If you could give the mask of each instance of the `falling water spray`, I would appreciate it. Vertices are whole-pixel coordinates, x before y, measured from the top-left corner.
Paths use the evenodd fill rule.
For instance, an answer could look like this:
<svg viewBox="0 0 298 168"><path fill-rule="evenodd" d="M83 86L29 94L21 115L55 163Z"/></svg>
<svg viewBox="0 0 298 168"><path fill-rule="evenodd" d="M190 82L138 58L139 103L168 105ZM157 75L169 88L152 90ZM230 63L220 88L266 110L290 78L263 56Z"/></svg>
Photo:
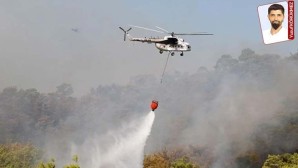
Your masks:
<svg viewBox="0 0 298 168"><path fill-rule="evenodd" d="M139 168L143 167L144 148L148 137L150 134L153 123L154 122L155 114L152 110L144 117L126 124L122 125L121 129L114 131L110 131L107 135L111 143L109 145L101 146L104 144L94 138L93 137L93 141L88 145L92 144L89 152L91 159L91 163L90 161L89 167L96 168L107 168L105 167L114 168Z"/></svg>

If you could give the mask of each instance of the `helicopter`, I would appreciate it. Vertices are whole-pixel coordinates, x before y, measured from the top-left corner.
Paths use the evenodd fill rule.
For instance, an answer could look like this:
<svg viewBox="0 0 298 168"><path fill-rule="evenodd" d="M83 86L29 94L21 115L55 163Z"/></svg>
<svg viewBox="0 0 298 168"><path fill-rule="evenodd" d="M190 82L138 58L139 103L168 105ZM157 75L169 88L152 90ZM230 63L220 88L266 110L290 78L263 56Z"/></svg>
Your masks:
<svg viewBox="0 0 298 168"><path fill-rule="evenodd" d="M125 42L127 37L128 37L130 41L144 42L149 43L155 43L156 48L158 49L160 54L164 52L170 52L168 53L172 55L170 56L174 56L175 52L181 52L179 56L183 56L183 52L191 51L191 45L182 38L181 38L176 35L213 35L213 34L202 32L204 33L178 33L170 32L160 27L156 26L159 30L152 29L139 26L129 25L131 26L130 28L126 30L121 27L119 27L124 33L124 40ZM133 27L134 27L156 32L170 34L167 36L162 37L164 38L157 38L153 37L149 38L134 38L129 34L128 33L132 28Z"/></svg>

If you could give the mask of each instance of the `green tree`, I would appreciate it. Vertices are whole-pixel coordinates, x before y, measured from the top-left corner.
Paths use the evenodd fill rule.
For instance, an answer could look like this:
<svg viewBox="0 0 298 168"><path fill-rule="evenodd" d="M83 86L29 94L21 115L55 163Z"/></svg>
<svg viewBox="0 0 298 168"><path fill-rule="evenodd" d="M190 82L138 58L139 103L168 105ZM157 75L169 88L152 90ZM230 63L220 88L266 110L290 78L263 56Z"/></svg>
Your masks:
<svg viewBox="0 0 298 168"><path fill-rule="evenodd" d="M199 168L199 166L193 163L186 157L181 157L183 158L178 159L175 161L171 163L171 168Z"/></svg>
<svg viewBox="0 0 298 168"><path fill-rule="evenodd" d="M183 151L183 150L179 148L180 149L174 149L170 150L164 149L160 152L148 155L145 155L145 157L143 163L143 167L146 168L199 168L200 166L196 164L189 159L188 154Z"/></svg>
<svg viewBox="0 0 298 168"><path fill-rule="evenodd" d="M245 49L244 48L241 52L241 54L238 59L239 59L240 62L243 62L250 61L256 58L255 50L254 52L252 49L248 48Z"/></svg>
<svg viewBox="0 0 298 168"><path fill-rule="evenodd" d="M56 166L55 165L55 161L56 160L52 159L50 161L46 163L42 162L38 164L36 168L55 168Z"/></svg>
<svg viewBox="0 0 298 168"><path fill-rule="evenodd" d="M298 168L298 153L291 154L287 153L280 155L269 155L267 159L264 163L262 167L263 168Z"/></svg>
<svg viewBox="0 0 298 168"><path fill-rule="evenodd" d="M55 162L54 158L53 160L52 158L50 161L46 163L42 162L38 164L36 168L54 168L56 167ZM72 163L63 167L64 168L80 168L80 167L78 163L79 160L77 155L74 155L72 159L74 163Z"/></svg>
<svg viewBox="0 0 298 168"><path fill-rule="evenodd" d="M56 93L62 96L63 96L67 97L72 95L73 93L73 89L71 85L69 84L64 83L56 87L57 89Z"/></svg>
<svg viewBox="0 0 298 168"><path fill-rule="evenodd" d="M41 156L41 152L37 148L30 144L24 144L15 143L11 144L0 144L0 167L3 168L33 168L36 163L40 158Z"/></svg>
<svg viewBox="0 0 298 168"><path fill-rule="evenodd" d="M238 64L238 60L237 59L233 59L230 55L222 55L220 59L218 60L216 64L215 69L220 71L229 70L234 67L234 66Z"/></svg>
<svg viewBox="0 0 298 168"><path fill-rule="evenodd" d="M64 166L64 168L80 168L80 167L78 163L78 156L76 155L74 155L72 159L74 163L72 163L68 165Z"/></svg>

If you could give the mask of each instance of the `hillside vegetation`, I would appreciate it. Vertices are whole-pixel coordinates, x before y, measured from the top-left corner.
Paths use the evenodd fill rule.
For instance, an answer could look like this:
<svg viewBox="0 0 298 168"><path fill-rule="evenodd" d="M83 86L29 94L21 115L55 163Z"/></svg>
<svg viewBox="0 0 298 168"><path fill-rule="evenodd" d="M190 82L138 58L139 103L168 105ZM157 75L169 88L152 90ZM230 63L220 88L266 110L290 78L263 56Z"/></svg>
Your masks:
<svg viewBox="0 0 298 168"><path fill-rule="evenodd" d="M259 55L250 49L244 49L239 56L222 55L212 70L199 66L197 72L191 74L178 72L165 74L162 86L158 78L152 75L140 75L132 78L127 85L101 85L80 97L71 96L75 91L70 84L62 84L58 86L56 91L51 93L41 93L36 89L22 89L15 87L7 87L0 92L0 158L1 167L7 167L13 163L17 167L28 167L39 164L41 160L48 160L49 152L55 160L55 164L67 165L71 148L70 143L80 146L90 139L90 135L98 135L99 139L108 131L120 127L123 122L134 120L150 110L149 105L152 99L158 99L160 104L156 112L156 118L145 151L144 167L198 167L203 168L212 167L249 168L262 167L267 168L276 165L294 167L297 162L298 142L298 53L282 58L278 55L270 54ZM78 153L82 167L88 162L89 150L82 151Z"/></svg>

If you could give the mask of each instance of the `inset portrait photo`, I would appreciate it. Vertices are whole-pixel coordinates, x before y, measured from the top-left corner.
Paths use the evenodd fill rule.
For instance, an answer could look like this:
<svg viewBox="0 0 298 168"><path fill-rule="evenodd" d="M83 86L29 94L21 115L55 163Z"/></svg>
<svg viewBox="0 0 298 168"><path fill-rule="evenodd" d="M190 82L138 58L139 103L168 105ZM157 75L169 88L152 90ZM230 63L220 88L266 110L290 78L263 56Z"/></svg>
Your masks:
<svg viewBox="0 0 298 168"><path fill-rule="evenodd" d="M288 35L288 2L286 1L282 1L284 2L280 2L269 4L263 5L258 7L259 20L260 20L261 27L263 39L265 44L270 44L278 42L281 42L289 40Z"/></svg>

